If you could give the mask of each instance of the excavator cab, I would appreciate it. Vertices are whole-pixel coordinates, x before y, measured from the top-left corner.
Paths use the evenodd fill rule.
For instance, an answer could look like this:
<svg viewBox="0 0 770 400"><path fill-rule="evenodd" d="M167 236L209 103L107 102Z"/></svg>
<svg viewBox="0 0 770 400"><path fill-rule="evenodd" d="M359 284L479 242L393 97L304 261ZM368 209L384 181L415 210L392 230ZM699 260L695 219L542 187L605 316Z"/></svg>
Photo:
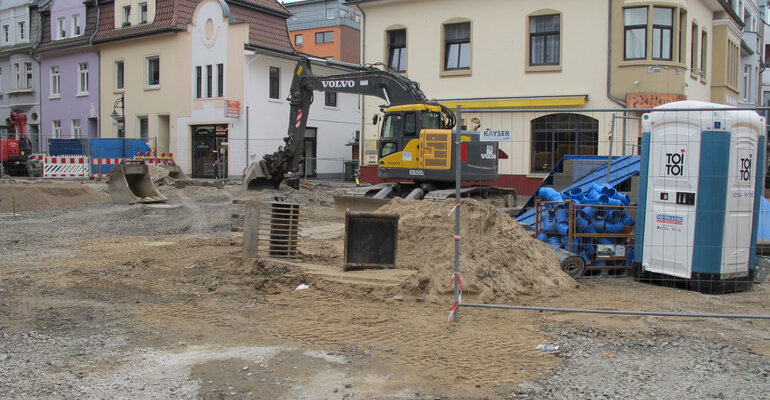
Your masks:
<svg viewBox="0 0 770 400"><path fill-rule="evenodd" d="M380 159L403 150L414 140L419 140L420 132L424 129L441 129L442 114L440 106L425 104L416 104L414 105L407 105L390 107L385 110L380 138L379 149L379 157Z"/></svg>

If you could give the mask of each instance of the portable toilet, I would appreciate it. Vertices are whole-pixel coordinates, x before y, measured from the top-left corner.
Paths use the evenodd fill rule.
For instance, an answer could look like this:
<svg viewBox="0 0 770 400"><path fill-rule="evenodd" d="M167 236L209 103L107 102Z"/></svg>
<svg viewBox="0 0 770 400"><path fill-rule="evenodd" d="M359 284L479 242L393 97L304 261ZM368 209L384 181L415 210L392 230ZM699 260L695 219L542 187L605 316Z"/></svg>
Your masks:
<svg viewBox="0 0 770 400"><path fill-rule="evenodd" d="M757 231L760 201L763 190L766 144L764 119L754 112L706 102L682 101L662 105L642 117L642 145L634 259L637 272L642 276L653 274L685 280L690 288L707 293L722 293L744 290L750 286L755 271Z"/></svg>

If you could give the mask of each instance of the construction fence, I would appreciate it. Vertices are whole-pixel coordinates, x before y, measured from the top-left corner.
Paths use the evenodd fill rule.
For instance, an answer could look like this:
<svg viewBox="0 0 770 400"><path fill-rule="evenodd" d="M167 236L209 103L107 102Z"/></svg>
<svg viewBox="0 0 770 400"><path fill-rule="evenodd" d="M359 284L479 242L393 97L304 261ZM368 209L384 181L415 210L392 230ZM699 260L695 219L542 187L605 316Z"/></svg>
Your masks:
<svg viewBox="0 0 770 400"><path fill-rule="evenodd" d="M500 172L521 188L517 206L511 213L531 235L547 244L555 253L568 251L583 263L566 263L564 271L577 278L578 289L563 287L563 271L544 268L527 269L529 283L515 303L492 304L469 287L479 285L477 266L460 266L460 277L467 286L458 307L488 307L651 315L761 318L770 320L770 284L766 283L770 250L770 205L765 198L767 162L767 107L726 108L706 103L684 102L653 109L592 109L482 110L461 111L462 128L480 132L502 130L509 139L499 143ZM491 238L472 229L461 233L462 249L480 247ZM533 255L516 254L525 266ZM476 276L464 277L464 270L472 271Z"/></svg>

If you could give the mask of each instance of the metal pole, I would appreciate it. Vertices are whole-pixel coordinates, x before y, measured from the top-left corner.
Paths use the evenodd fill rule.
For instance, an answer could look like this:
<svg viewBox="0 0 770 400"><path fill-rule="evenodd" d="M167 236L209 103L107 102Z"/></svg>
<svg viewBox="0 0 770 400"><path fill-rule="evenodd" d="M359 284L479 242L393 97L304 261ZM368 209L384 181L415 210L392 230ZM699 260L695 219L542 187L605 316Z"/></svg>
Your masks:
<svg viewBox="0 0 770 400"><path fill-rule="evenodd" d="M245 150L246 148L246 160L244 172L245 174L245 168L246 170L249 166L249 113L249 106L247 105L245 109L246 115L245 115L246 141Z"/></svg>
<svg viewBox="0 0 770 400"><path fill-rule="evenodd" d="M626 156L627 135L627 112L624 111L623 118L623 123L622 144L622 156Z"/></svg>
<svg viewBox="0 0 770 400"><path fill-rule="evenodd" d="M612 159L612 148L613 144L614 132L615 121L616 115L613 113L611 121L611 127L609 135L609 147L607 164L606 183L609 184L610 180L610 174Z"/></svg>
<svg viewBox="0 0 770 400"><path fill-rule="evenodd" d="M770 320L770 315L740 314L724 314L702 313L687 313L665 312L633 311L611 310L582 309L576 308L564 308L508 305L464 303L460 306L467 307L522 310L533 311L564 312L575 313L605 314L646 316L681 317L706 318L723 318L746 319L761 319Z"/></svg>
<svg viewBox="0 0 770 400"><path fill-rule="evenodd" d="M461 199L461 148L462 144L461 137L461 106L457 105L455 136L455 184L456 188L455 193L455 249L454 286L454 301L457 306L454 312L454 322L459 321L460 283L458 278L460 271L460 237L461 209L460 205Z"/></svg>

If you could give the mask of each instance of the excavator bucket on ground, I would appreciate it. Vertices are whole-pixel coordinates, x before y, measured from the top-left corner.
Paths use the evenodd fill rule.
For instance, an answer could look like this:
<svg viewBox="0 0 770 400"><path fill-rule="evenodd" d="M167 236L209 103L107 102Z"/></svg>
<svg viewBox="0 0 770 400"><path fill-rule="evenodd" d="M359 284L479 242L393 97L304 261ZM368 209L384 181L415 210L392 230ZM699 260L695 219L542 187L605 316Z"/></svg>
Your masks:
<svg viewBox="0 0 770 400"><path fill-rule="evenodd" d="M133 160L124 160L116 167L111 171L110 178L108 183L110 195L115 202L131 204L136 203L148 203L163 202L168 201L166 197L160 193L151 180L148 166L144 160L135 159Z"/></svg>
<svg viewBox="0 0 770 400"><path fill-rule="evenodd" d="M183 171L179 166L174 163L165 163L160 166L165 169L169 172L168 178L178 181L178 180L189 181L191 180Z"/></svg>

